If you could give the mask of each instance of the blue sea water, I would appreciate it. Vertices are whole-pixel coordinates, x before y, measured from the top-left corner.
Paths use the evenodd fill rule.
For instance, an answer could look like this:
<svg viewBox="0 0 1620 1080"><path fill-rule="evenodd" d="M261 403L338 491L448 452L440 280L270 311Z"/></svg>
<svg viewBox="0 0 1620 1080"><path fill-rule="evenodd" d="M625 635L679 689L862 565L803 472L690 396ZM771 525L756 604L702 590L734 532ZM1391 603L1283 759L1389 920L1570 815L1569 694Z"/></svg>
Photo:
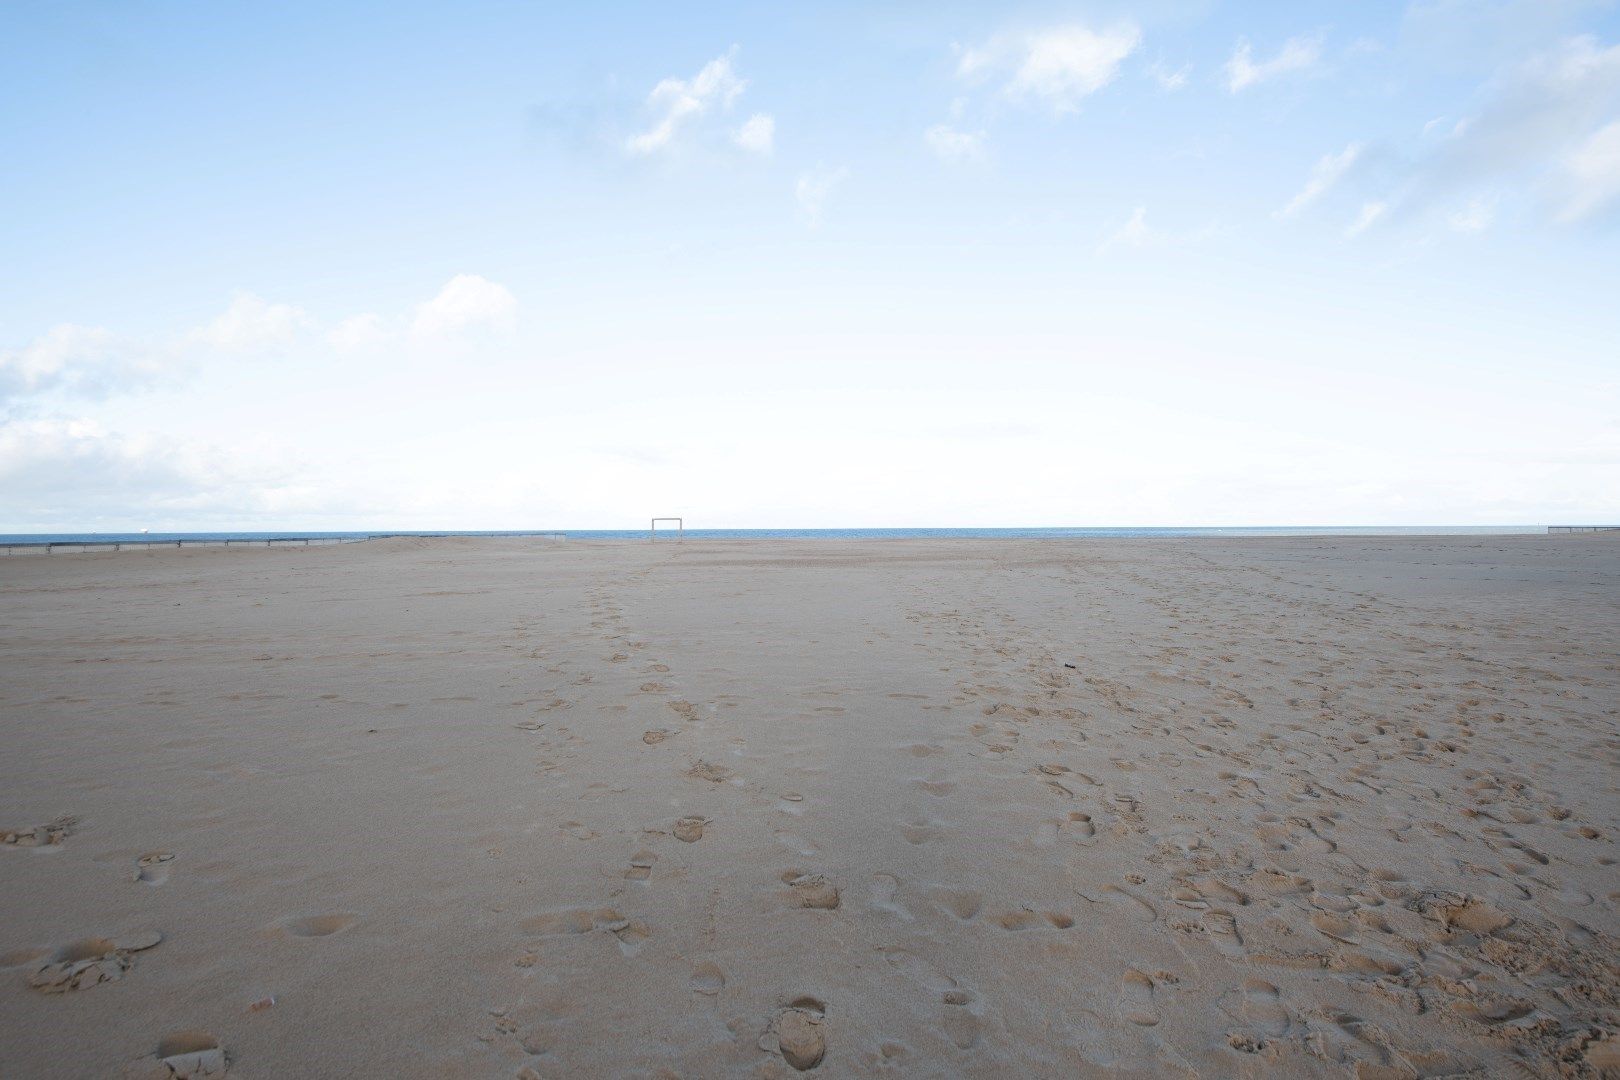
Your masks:
<svg viewBox="0 0 1620 1080"><path fill-rule="evenodd" d="M1361 526L1329 527L1262 526L1256 527L1025 527L1003 528L831 528L805 529L685 529L686 540L831 539L1054 539L1176 537L1256 537L1478 535L1482 536L1545 533L1543 526ZM0 544L214 541L254 541L304 539L352 540L386 536L528 536L542 531L559 533L571 540L646 540L648 530L563 529L559 530L491 531L228 532L0 534ZM674 537L674 530L659 527L659 540Z"/></svg>

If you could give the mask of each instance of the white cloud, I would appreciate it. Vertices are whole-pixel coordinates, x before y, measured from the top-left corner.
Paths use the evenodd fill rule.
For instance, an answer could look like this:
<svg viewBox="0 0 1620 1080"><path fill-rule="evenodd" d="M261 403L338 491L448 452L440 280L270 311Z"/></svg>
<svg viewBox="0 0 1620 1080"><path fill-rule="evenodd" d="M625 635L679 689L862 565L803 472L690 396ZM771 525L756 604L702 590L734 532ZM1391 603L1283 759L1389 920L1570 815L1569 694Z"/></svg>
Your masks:
<svg viewBox="0 0 1620 1080"><path fill-rule="evenodd" d="M1558 216L1561 221L1575 221L1595 213L1620 198L1620 119L1599 129L1566 155L1563 164L1571 194Z"/></svg>
<svg viewBox="0 0 1620 1080"><path fill-rule="evenodd" d="M1099 254L1117 247L1141 248L1163 241L1163 235L1147 224L1145 206L1137 206L1126 222L1108 235L1098 247Z"/></svg>
<svg viewBox="0 0 1620 1080"><path fill-rule="evenodd" d="M1122 24L1103 30L1093 30L1081 24L1067 24L1029 33L999 35L979 47L961 51L957 71L960 77L974 79L996 74L1006 77L1001 91L1013 100L1042 99L1060 113L1074 110L1082 99L1110 84L1117 76L1121 63L1137 49L1141 39L1140 30L1133 24Z"/></svg>
<svg viewBox="0 0 1620 1080"><path fill-rule="evenodd" d="M1554 203L1554 217L1569 222L1589 215L1614 196L1614 130L1620 110L1620 45L1604 47L1589 35L1569 39L1503 71L1489 84L1486 104L1477 112L1460 120L1413 169L1413 181L1405 201L1411 208L1451 200L1458 194L1512 182L1540 192Z"/></svg>
<svg viewBox="0 0 1620 1080"><path fill-rule="evenodd" d="M834 189L849 178L849 170L844 167L833 169L820 167L812 171L803 173L798 177L795 188L795 195L805 220L813 227L819 226L826 201Z"/></svg>
<svg viewBox="0 0 1620 1080"><path fill-rule="evenodd" d="M327 342L340 352L360 352L380 346L392 338L392 333L381 316L373 313L363 313L343 320L327 334Z"/></svg>
<svg viewBox="0 0 1620 1080"><path fill-rule="evenodd" d="M924 139L931 150L941 159L950 161L975 160L983 156L984 133L961 132L946 124L937 124L925 130Z"/></svg>
<svg viewBox="0 0 1620 1080"><path fill-rule="evenodd" d="M503 286L473 274L461 274L452 278L434 298L419 306L412 325L412 335L418 338L439 338L459 331L480 327L504 328L510 326L514 319L517 305L514 295Z"/></svg>
<svg viewBox="0 0 1620 1080"><path fill-rule="evenodd" d="M1274 57L1258 63L1254 61L1250 43L1245 39L1240 39L1232 56L1224 67L1229 92L1235 94L1250 86L1286 74L1304 71L1316 66L1321 59L1322 41L1320 37L1296 37L1287 40Z"/></svg>
<svg viewBox="0 0 1620 1080"><path fill-rule="evenodd" d="M286 451L266 452L250 440L226 446L179 438L166 433L109 431L95 420L55 417L0 423L0 482L10 523L26 528L84 530L108 521L116 529L144 523L183 522L197 514L239 522L263 512L273 512L294 486L294 460Z"/></svg>
<svg viewBox="0 0 1620 1080"><path fill-rule="evenodd" d="M1291 217L1318 199L1338 183L1360 158L1364 150L1363 143L1350 143L1339 153L1326 155L1319 159L1302 189L1276 215L1283 218Z"/></svg>
<svg viewBox="0 0 1620 1080"><path fill-rule="evenodd" d="M225 349L281 340L310 324L300 309L239 297L226 314L203 328L142 343L100 329L64 323L19 348L0 349L0 503L13 527L82 529L117 519L115 527L196 521L247 523L260 518L285 528L286 512L344 512L369 492L348 490L334 494L331 507L311 502L310 477L320 475L295 462L296 448L279 442L277 420L260 427L217 429L208 442L176 437L170 430L140 431L81 417L52 415L66 401L113 398L150 386L170 383L196 362L203 347ZM517 304L508 289L476 275L459 275L412 312L388 318L366 312L341 321L326 332L323 345L340 352L403 344L431 352L455 343L457 332L511 323ZM112 403L105 409L139 425L140 405ZM301 350L321 350L323 339L311 335L298 342ZM220 352L218 370L241 364ZM199 418L212 411L199 403ZM279 376L266 370L271 386Z"/></svg>
<svg viewBox="0 0 1620 1080"><path fill-rule="evenodd" d="M1540 200L1554 219L1568 224L1580 221L1620 201L1620 44L1604 46L1591 36L1569 38L1503 69L1481 89L1482 106L1452 123L1442 116L1423 124L1419 153L1402 164L1388 147L1377 150L1355 142L1340 153L1321 158L1304 187L1276 216L1288 218L1351 179L1362 181L1363 210L1346 231L1353 236L1379 222L1422 218L1458 233L1474 233L1490 227L1501 201L1528 195ZM1387 173L1376 187L1367 182L1379 173Z"/></svg>
<svg viewBox="0 0 1620 1080"><path fill-rule="evenodd" d="M1109 229L1097 246L1097 254L1101 255L1118 248L1143 249L1197 245L1219 238L1232 236L1233 231L1230 226L1217 219L1191 229L1166 229L1150 224L1146 207L1138 205L1134 208L1128 218Z"/></svg>
<svg viewBox="0 0 1620 1080"><path fill-rule="evenodd" d="M1526 53L1545 49L1602 10L1612 6L1612 0L1409 0L1401 16L1399 38L1433 70L1449 73L1478 71L1522 58Z"/></svg>
<svg viewBox="0 0 1620 1080"><path fill-rule="evenodd" d="M774 147L775 121L771 115L757 112L734 131L732 138L733 142L742 149L764 156L770 156Z"/></svg>
<svg viewBox="0 0 1620 1080"><path fill-rule="evenodd" d="M60 392L82 397L103 397L163 379L171 367L164 358L130 341L120 339L104 329L62 323L21 348L0 349L0 402L20 396L50 392Z"/></svg>
<svg viewBox="0 0 1620 1080"><path fill-rule="evenodd" d="M1479 196L1470 199L1447 216L1447 222L1454 231L1466 234L1482 232L1490 226L1494 219L1496 202L1494 198Z"/></svg>
<svg viewBox="0 0 1620 1080"><path fill-rule="evenodd" d="M1484 110L1459 122L1452 136L1452 156L1461 162L1485 168L1520 162L1523 158L1578 141L1612 118L1613 110L1620 105L1620 45L1601 48L1591 36L1575 37L1508 70L1496 80L1496 94Z"/></svg>
<svg viewBox="0 0 1620 1080"><path fill-rule="evenodd" d="M58 325L22 348L0 349L0 399L55 392L85 398L101 398L162 382L178 375L198 348L239 353L287 343L312 324L305 310L290 304L272 304L249 292L237 292L224 312L203 326L161 342L143 342L120 337L104 329L70 324Z"/></svg>
<svg viewBox="0 0 1620 1080"><path fill-rule="evenodd" d="M193 331L188 340L224 350L243 351L287 342L310 323L309 317L303 309L293 305L268 302L253 293L242 291L235 294L227 310L208 324Z"/></svg>
<svg viewBox="0 0 1620 1080"><path fill-rule="evenodd" d="M1188 84L1192 69L1190 64L1172 71L1160 58L1147 67L1147 73L1159 86L1164 92L1171 93L1181 90Z"/></svg>
<svg viewBox="0 0 1620 1080"><path fill-rule="evenodd" d="M199 351L241 352L268 345L286 344L314 324L301 308L286 304L269 304L250 293L239 293L225 313L201 328L153 342L128 339L103 329L72 324L59 324L22 347L0 348L0 402L47 394L97 399L174 381L198 361ZM419 344L439 343L459 332L482 327L504 328L512 324L517 304L510 290L483 277L463 274L451 279L433 298L417 307L412 317L388 319L368 312L344 319L325 333L325 344L340 353L362 352L400 341L408 335Z"/></svg>
<svg viewBox="0 0 1620 1080"><path fill-rule="evenodd" d="M136 472L163 476L167 485L181 490L189 485L174 476L174 470L139 460L149 456L140 448L113 438L95 421L76 418L25 419L0 425L0 483L10 500L23 504L31 498L52 502L66 496L117 494L127 501L126 485ZM97 474L98 479L87 485L86 471Z"/></svg>
<svg viewBox="0 0 1620 1080"><path fill-rule="evenodd" d="M633 155L649 155L671 148L681 128L716 108L729 109L748 84L733 72L732 61L736 51L734 46L729 52L711 61L690 79L666 78L657 84L647 97L647 108L656 118L651 127L625 141L626 150Z"/></svg>
<svg viewBox="0 0 1620 1080"><path fill-rule="evenodd" d="M76 373L101 366L110 350L112 335L104 329L62 323L22 348L0 351L0 386L29 391L71 380Z"/></svg>
<svg viewBox="0 0 1620 1080"><path fill-rule="evenodd" d="M1353 237L1362 233L1385 217L1389 209L1389 205L1386 201L1372 200L1364 203L1359 212L1357 217L1345 231L1346 237Z"/></svg>

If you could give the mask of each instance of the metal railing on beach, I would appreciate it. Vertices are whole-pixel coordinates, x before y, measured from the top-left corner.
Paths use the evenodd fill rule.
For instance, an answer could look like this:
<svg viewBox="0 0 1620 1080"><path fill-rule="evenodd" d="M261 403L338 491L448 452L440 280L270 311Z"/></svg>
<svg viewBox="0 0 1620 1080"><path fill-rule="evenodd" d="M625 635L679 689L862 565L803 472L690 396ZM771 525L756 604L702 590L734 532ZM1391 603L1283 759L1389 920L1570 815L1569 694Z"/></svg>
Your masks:
<svg viewBox="0 0 1620 1080"><path fill-rule="evenodd" d="M396 533L343 536L277 537L193 537L138 539L14 541L0 542L0 554L47 554L163 548L236 547L304 547L365 542L372 540L410 538L435 538L460 535L486 535L492 538L536 538L566 541L566 532L526 532L491 534Z"/></svg>
<svg viewBox="0 0 1620 1080"><path fill-rule="evenodd" d="M1620 532L1620 525L1598 526L1547 526L1547 533L1552 534L1595 533Z"/></svg>

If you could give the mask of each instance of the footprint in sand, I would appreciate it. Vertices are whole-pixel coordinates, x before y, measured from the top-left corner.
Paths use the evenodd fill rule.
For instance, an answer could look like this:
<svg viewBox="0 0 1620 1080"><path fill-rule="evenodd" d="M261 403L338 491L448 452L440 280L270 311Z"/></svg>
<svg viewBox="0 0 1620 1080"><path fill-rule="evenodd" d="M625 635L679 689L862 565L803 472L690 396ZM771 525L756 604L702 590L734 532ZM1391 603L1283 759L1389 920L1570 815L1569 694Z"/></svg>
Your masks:
<svg viewBox="0 0 1620 1080"><path fill-rule="evenodd" d="M615 909L566 908L545 912L522 920L519 924L520 930L527 934L539 936L555 936L586 933L603 928L623 920L623 916Z"/></svg>
<svg viewBox="0 0 1620 1080"><path fill-rule="evenodd" d="M802 857L810 857L819 854L819 847L813 842L795 834L783 831L773 832L774 839L789 851Z"/></svg>
<svg viewBox="0 0 1620 1080"><path fill-rule="evenodd" d="M795 869L783 871L781 878L788 887L792 902L797 907L818 910L836 910L841 904L840 891L822 875L805 873Z"/></svg>
<svg viewBox="0 0 1620 1080"><path fill-rule="evenodd" d="M1212 904L1218 903L1230 906L1246 906L1250 899L1242 892L1214 878L1202 878L1192 881L1192 887L1200 897Z"/></svg>
<svg viewBox="0 0 1620 1080"><path fill-rule="evenodd" d="M1319 1014L1309 1023L1312 1045L1320 1050L1320 1057L1355 1071L1365 1071L1374 1076L1378 1075L1377 1068L1387 1066L1390 1056L1387 1049L1391 1041L1389 1035L1376 1025L1349 1014L1334 1010ZM1250 1048L1233 1042L1240 1050Z"/></svg>
<svg viewBox="0 0 1620 1080"><path fill-rule="evenodd" d="M689 816L678 819L671 832L677 840L687 843L694 843L703 838L705 826L710 823L708 819L695 816Z"/></svg>
<svg viewBox="0 0 1620 1080"><path fill-rule="evenodd" d="M935 820L919 819L901 823L900 830L903 837L910 844L921 845L947 835L949 827L947 823Z"/></svg>
<svg viewBox="0 0 1620 1080"><path fill-rule="evenodd" d="M689 986L693 992L707 996L717 996L726 986L726 977L722 969L712 962L704 962L694 968L689 978Z"/></svg>
<svg viewBox="0 0 1620 1080"><path fill-rule="evenodd" d="M982 1027L977 995L921 957L903 948L879 948L890 965L927 991L938 994L945 1009L941 1025L950 1041L960 1049L969 1049L978 1043Z"/></svg>
<svg viewBox="0 0 1620 1080"><path fill-rule="evenodd" d="M295 917L283 920L278 926L283 932L294 937L305 938L313 938L329 936L345 930L355 922L358 916L352 913L330 913L315 916Z"/></svg>
<svg viewBox="0 0 1620 1080"><path fill-rule="evenodd" d="M631 856L628 867L623 874L626 879L644 881L650 878L653 865L657 860L658 856L650 851L641 851Z"/></svg>
<svg viewBox="0 0 1620 1080"><path fill-rule="evenodd" d="M896 899L900 881L894 876L883 872L873 876L871 884L870 905L872 909L893 915L904 921L913 921L913 916Z"/></svg>
<svg viewBox="0 0 1620 1080"><path fill-rule="evenodd" d="M946 991L941 997L946 1008L941 1027L956 1048L963 1050L971 1049L978 1043L983 1026L982 1020L973 1010L974 996L966 990Z"/></svg>
<svg viewBox="0 0 1620 1080"><path fill-rule="evenodd" d="M1282 1036L1290 1029L1291 1021L1288 1010L1282 1005L1277 987L1270 983L1259 979L1249 979L1243 984L1244 1002L1243 1010L1246 1018L1253 1027L1264 1035L1270 1037Z"/></svg>
<svg viewBox="0 0 1620 1080"><path fill-rule="evenodd" d="M971 920L979 914L982 906L982 897L980 893L971 890L946 888L937 890L934 895L942 906L956 918L963 921Z"/></svg>
<svg viewBox="0 0 1620 1080"><path fill-rule="evenodd" d="M0 829L0 845L22 848L52 848L60 846L66 838L77 830L79 818L69 815L64 815L44 824L22 829Z"/></svg>
<svg viewBox="0 0 1620 1080"><path fill-rule="evenodd" d="M626 919L604 927L616 938L620 952L627 957L634 956L639 952L646 940L651 937L651 931L643 922Z"/></svg>
<svg viewBox="0 0 1620 1080"><path fill-rule="evenodd" d="M1312 886L1311 879L1275 868L1262 868L1250 879L1252 884L1272 895L1286 895L1308 891Z"/></svg>
<svg viewBox="0 0 1620 1080"><path fill-rule="evenodd" d="M1021 931L1046 928L1068 929L1076 925L1073 917L1061 912L1038 912L1028 908L993 917L992 921L1003 929L1011 931Z"/></svg>
<svg viewBox="0 0 1620 1080"><path fill-rule="evenodd" d="M124 1072L125 1080L208 1080L225 1076L228 1070L228 1057L217 1039L208 1033L200 1031L185 1031L165 1036L154 1053L129 1065Z"/></svg>
<svg viewBox="0 0 1620 1080"><path fill-rule="evenodd" d="M1513 922L1512 917L1483 900L1476 897L1468 897L1438 904L1438 911L1447 929L1457 929L1483 937L1493 935Z"/></svg>
<svg viewBox="0 0 1620 1080"><path fill-rule="evenodd" d="M647 939L651 937L651 931L643 922L626 918L615 909L567 908L543 913L521 921L518 926L523 933L539 936L557 936L585 934L598 931L610 933L617 939L620 950L626 957L635 955Z"/></svg>
<svg viewBox="0 0 1620 1080"><path fill-rule="evenodd" d="M1200 921L1218 951L1231 958L1241 957L1246 954L1242 937L1239 933L1235 917L1228 912L1217 910L1211 910L1204 913Z"/></svg>
<svg viewBox="0 0 1620 1080"><path fill-rule="evenodd" d="M1317 912L1311 916L1310 921L1317 931L1327 937L1349 944L1355 944L1360 940L1356 924L1349 920L1336 915L1324 912Z"/></svg>
<svg viewBox="0 0 1620 1080"><path fill-rule="evenodd" d="M1563 916L1554 915L1552 919L1554 923L1562 932L1567 941L1579 946L1591 946L1596 942L1597 936L1591 929L1580 923Z"/></svg>
<svg viewBox="0 0 1620 1080"><path fill-rule="evenodd" d="M1039 823L1031 834L1029 842L1035 847L1050 847L1061 838L1076 842L1090 841L1097 832L1089 814L1071 811L1065 818L1055 818Z"/></svg>
<svg viewBox="0 0 1620 1080"><path fill-rule="evenodd" d="M1620 1037L1610 1033L1592 1035L1584 1048L1583 1055L1585 1062L1599 1077L1620 1074Z"/></svg>
<svg viewBox="0 0 1620 1080"><path fill-rule="evenodd" d="M1110 884L1102 886L1101 893L1103 901L1111 903L1116 909L1127 912L1140 922L1154 922L1158 916L1157 909L1148 901L1123 887Z"/></svg>
<svg viewBox="0 0 1620 1080"><path fill-rule="evenodd" d="M1486 1025L1497 1025L1514 1021L1529 1015L1536 1008L1530 1001L1490 995L1477 1000L1453 1001L1447 1005L1447 1010L1453 1014Z"/></svg>
<svg viewBox="0 0 1620 1080"><path fill-rule="evenodd" d="M956 979L946 974L922 957L904 948L879 946L878 950L892 967L926 990L939 993L955 991L959 988Z"/></svg>
<svg viewBox="0 0 1620 1080"><path fill-rule="evenodd" d="M160 851L143 854L137 860L133 880L155 886L164 884L169 876L171 863L175 857L173 853Z"/></svg>
<svg viewBox="0 0 1620 1080"><path fill-rule="evenodd" d="M724 782L732 775L732 771L727 767L707 762L699 759L685 774L691 778L717 784Z"/></svg>
<svg viewBox="0 0 1620 1080"><path fill-rule="evenodd" d="M1136 969L1128 969L1122 978L1119 1003L1120 1013L1129 1022L1144 1027L1156 1025L1159 1021L1154 1001L1154 982L1151 977Z"/></svg>
<svg viewBox="0 0 1620 1080"><path fill-rule="evenodd" d="M119 980L134 964L133 954L154 947L164 939L158 931L142 931L115 938L87 938L72 943L57 950L49 956L49 962L38 968L30 978L30 986L44 993L53 994L87 989L101 983Z"/></svg>
<svg viewBox="0 0 1620 1080"><path fill-rule="evenodd" d="M1320 910L1341 914L1345 914L1355 911L1358 904L1347 896L1336 895L1317 891L1309 898L1309 903Z"/></svg>
<svg viewBox="0 0 1620 1080"><path fill-rule="evenodd" d="M805 997L793 1002L774 1017L759 1044L761 1049L767 1052L778 1052L787 1063L797 1071L806 1071L816 1068L824 1057L826 1046L825 1005L817 999Z"/></svg>

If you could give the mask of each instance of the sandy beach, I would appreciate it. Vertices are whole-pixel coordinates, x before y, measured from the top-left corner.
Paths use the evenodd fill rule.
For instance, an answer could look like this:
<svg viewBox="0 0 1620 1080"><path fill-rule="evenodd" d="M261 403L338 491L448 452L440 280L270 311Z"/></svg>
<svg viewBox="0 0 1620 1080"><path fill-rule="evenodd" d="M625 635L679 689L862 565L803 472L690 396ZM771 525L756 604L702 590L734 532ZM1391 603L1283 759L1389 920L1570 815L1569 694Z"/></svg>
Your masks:
<svg viewBox="0 0 1620 1080"><path fill-rule="evenodd" d="M389 540L317 549L126 552L0 559L0 1077L45 1077L1146 1076L1620 1076L1620 788L1620 540L1580 536L1225 540L576 543L487 539Z"/></svg>

